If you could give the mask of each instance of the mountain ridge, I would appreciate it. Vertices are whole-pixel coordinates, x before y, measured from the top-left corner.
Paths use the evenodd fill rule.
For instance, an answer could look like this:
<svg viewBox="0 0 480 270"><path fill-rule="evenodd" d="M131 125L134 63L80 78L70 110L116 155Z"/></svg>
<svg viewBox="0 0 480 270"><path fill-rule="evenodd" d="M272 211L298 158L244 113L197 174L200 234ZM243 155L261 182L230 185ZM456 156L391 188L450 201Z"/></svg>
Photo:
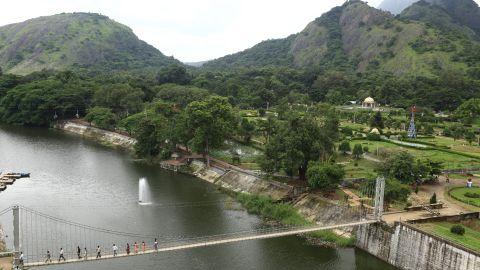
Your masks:
<svg viewBox="0 0 480 270"><path fill-rule="evenodd" d="M442 70L453 70L464 73L469 68L469 64L461 61L460 54L466 54L465 49L471 45L465 43L464 37L452 37L444 34L437 28L432 26L427 23L394 16L390 13L370 7L367 3L357 0L350 0L341 6L334 8L306 26L304 30L285 39L267 40L239 53L230 55L205 63L203 67L209 69L230 69L252 67L285 66L299 68L312 68L329 69L353 72L366 72L373 70L390 72L398 76L405 75L423 75L429 77L434 76Z"/></svg>
<svg viewBox="0 0 480 270"><path fill-rule="evenodd" d="M23 74L44 69L83 69L107 71L112 70L123 70L142 69L146 67L160 67L179 62L172 57L167 57L154 47L139 39L129 27L112 20L106 16L100 14L79 12L75 13L63 13L50 16L44 16L27 20L23 22L10 24L0 27L0 65L5 72Z"/></svg>

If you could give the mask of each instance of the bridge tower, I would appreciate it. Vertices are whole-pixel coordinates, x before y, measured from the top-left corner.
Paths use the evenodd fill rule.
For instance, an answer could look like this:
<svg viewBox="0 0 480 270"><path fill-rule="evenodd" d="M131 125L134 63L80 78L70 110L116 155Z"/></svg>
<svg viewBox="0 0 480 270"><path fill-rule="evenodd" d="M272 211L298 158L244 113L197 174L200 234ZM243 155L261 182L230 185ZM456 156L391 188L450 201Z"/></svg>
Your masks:
<svg viewBox="0 0 480 270"><path fill-rule="evenodd" d="M415 104L411 109L411 116L410 123L407 135L409 138L413 139L417 138L417 133L415 125L415 113L417 110Z"/></svg>
<svg viewBox="0 0 480 270"><path fill-rule="evenodd" d="M20 249L20 217L19 213L20 209L19 206L13 206L12 210L13 214L13 226L14 256L14 265L17 266L19 265Z"/></svg>
<svg viewBox="0 0 480 270"><path fill-rule="evenodd" d="M377 177L376 182L376 186L374 202L374 219L380 221L383 215L384 200L385 182L385 178L383 177Z"/></svg>

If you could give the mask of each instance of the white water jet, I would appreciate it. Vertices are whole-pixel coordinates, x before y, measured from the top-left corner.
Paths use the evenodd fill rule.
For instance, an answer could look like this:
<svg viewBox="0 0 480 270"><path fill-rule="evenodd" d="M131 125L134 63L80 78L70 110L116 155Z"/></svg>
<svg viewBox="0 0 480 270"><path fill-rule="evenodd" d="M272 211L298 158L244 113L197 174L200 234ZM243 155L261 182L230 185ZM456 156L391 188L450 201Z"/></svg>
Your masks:
<svg viewBox="0 0 480 270"><path fill-rule="evenodd" d="M139 204L142 205L147 205L151 204L151 197L150 188L148 182L146 178L143 177L139 179Z"/></svg>

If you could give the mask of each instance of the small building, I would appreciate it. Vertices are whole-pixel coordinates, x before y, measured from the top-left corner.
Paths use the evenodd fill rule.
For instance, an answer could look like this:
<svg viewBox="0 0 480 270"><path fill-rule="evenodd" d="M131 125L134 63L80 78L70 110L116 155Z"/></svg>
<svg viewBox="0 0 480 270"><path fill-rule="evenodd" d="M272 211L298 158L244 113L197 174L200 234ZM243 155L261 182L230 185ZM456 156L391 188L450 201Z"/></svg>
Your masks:
<svg viewBox="0 0 480 270"><path fill-rule="evenodd" d="M369 108L373 109L376 108L376 104L375 100L371 97L367 97L362 103L362 108Z"/></svg>
<svg viewBox="0 0 480 270"><path fill-rule="evenodd" d="M380 135L380 131L376 128L373 128L370 132L371 134L375 134Z"/></svg>

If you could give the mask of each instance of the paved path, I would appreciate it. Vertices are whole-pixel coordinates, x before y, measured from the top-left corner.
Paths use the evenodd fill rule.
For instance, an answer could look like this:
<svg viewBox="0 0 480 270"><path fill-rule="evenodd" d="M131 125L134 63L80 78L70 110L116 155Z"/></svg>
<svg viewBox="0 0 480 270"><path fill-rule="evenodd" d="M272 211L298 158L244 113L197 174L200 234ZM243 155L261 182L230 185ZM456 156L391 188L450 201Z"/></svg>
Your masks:
<svg viewBox="0 0 480 270"><path fill-rule="evenodd" d="M8 257L4 257L6 258L0 258L0 269L7 270L13 269L12 268L12 259Z"/></svg>
<svg viewBox="0 0 480 270"><path fill-rule="evenodd" d="M442 175L439 179L439 183L420 186L419 191L419 196L423 199L424 203L428 203L429 198L436 192L438 202L444 202L444 208L438 210L442 216L456 215L462 213L477 211L480 211L480 208L467 205L447 196L446 194L451 187L458 186L462 186L466 184L466 179L450 179L450 183L446 183L446 178ZM405 212L388 214L388 213L383 216L383 220L390 224L396 221L404 221L432 217L427 211L413 211L411 212ZM474 179L474 186L480 186L480 179Z"/></svg>

